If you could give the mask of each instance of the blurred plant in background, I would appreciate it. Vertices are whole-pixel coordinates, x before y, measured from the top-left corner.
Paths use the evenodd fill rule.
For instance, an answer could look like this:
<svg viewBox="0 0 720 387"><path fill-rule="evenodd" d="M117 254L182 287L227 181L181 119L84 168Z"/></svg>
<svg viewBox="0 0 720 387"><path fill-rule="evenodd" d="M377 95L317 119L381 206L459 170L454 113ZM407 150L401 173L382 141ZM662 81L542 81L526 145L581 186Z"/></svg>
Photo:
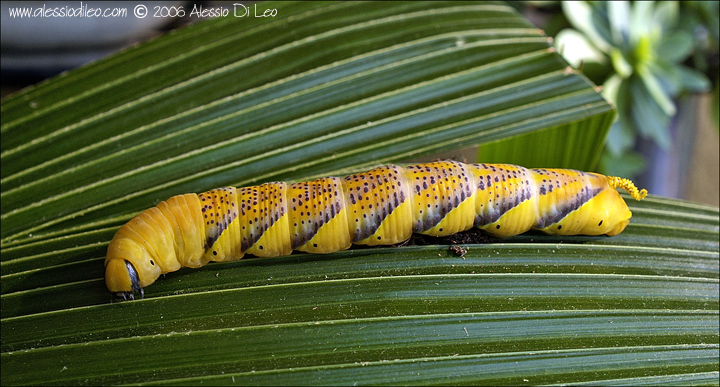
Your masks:
<svg viewBox="0 0 720 387"><path fill-rule="evenodd" d="M718 2L681 2L673 1L651 2L562 2L563 13L574 29L564 29L557 34L555 44L564 57L575 67L581 67L594 82L603 85L603 95L617 106L618 116L609 133L600 167L604 173L633 176L644 168L643 158L633 151L638 135L651 139L662 149L667 150L671 146L670 124L677 111L676 100L685 94L710 90L712 84L705 73L710 70L706 54L718 51ZM689 60L695 69L685 65Z"/></svg>
<svg viewBox="0 0 720 387"><path fill-rule="evenodd" d="M521 11L549 34L555 37L555 46L571 65L579 69L595 83L603 86L603 95L617 107L618 115L608 135L604 153L598 168L602 173L633 177L645 168L644 158L636 150L639 136L650 139L665 151L672 143L670 126L682 99L689 94L708 91L713 87L712 117L717 128L718 120L718 2L692 1L612 1L608 2L592 1L527 1Z"/></svg>

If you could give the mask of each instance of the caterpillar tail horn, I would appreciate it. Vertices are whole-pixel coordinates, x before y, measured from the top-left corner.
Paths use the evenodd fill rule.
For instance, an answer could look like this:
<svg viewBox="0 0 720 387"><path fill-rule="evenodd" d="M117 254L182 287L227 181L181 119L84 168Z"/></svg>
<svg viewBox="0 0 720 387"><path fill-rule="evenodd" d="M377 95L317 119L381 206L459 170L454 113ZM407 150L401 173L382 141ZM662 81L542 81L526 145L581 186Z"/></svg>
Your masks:
<svg viewBox="0 0 720 387"><path fill-rule="evenodd" d="M648 193L646 189L638 190L631 180L623 178L611 176L608 176L608 183L611 187L616 188L621 188L630 194L632 198L639 201L645 198Z"/></svg>

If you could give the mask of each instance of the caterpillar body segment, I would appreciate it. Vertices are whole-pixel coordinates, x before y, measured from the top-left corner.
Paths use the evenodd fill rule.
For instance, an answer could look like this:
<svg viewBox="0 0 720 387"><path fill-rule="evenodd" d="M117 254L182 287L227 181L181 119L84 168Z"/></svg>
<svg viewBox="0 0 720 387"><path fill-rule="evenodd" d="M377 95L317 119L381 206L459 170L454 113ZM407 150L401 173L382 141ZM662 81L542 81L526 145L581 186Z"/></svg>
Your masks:
<svg viewBox="0 0 720 387"><path fill-rule="evenodd" d="M327 253L348 249L352 244L387 245L405 241L414 233L436 236L446 236L475 227L499 237L516 235L532 229L559 235L616 235L624 230L632 214L615 188L624 188L638 201L646 195L646 190L638 191L630 180L571 170L557 169L531 169L505 164L467 164L451 161L444 161L405 167L385 166L343 178L331 177L293 184L277 182L242 188L226 187L202 193L175 196L141 213L119 229L109 245L105 263L107 288L121 298L132 297L135 292L151 284L162 274L175 271L182 267L200 267L211 261L239 260L246 254L265 257L289 255L293 250L315 253Z"/></svg>

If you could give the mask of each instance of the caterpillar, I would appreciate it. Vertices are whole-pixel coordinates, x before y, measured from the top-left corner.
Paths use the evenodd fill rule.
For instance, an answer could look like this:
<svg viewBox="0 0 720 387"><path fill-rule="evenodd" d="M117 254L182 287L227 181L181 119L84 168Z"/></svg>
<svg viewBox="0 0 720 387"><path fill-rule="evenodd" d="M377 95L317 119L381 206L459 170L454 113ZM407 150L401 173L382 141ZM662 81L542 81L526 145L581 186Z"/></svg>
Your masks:
<svg viewBox="0 0 720 387"><path fill-rule="evenodd" d="M390 165L342 178L330 177L292 184L273 182L243 188L225 187L198 194L187 194L175 196L141 213L119 229L109 244L105 262L105 278L107 289L121 299L134 298L134 294L152 283L161 275L186 267L198 268L211 261L219 262L240 259L246 254L264 257L289 255L295 250L311 253L329 253L347 249L353 244L368 245L389 245L405 241L414 233L436 236L446 236L476 227L498 237L514 236L532 229L555 235L617 235L625 229L632 215L616 188L626 189L637 201L648 195L646 190L639 191L630 180L567 169L532 169L506 164L468 164L452 161L441 161L405 167Z"/></svg>

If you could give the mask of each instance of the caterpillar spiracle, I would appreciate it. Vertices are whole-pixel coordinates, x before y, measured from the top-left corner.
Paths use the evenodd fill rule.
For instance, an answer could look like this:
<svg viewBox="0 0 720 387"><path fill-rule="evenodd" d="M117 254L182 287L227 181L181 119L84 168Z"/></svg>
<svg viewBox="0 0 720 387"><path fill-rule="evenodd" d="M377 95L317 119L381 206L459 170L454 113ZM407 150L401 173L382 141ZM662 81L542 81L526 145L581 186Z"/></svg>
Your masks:
<svg viewBox="0 0 720 387"><path fill-rule="evenodd" d="M353 244L370 245L388 245L405 241L414 233L436 236L446 236L476 227L499 237L516 235L532 229L558 235L617 235L625 229L632 214L616 188L624 189L639 201L648 193L638 190L630 180L566 169L531 169L505 164L466 164L450 160L404 167L389 165L343 178L331 177L292 184L276 182L241 188L225 187L198 194L187 194L175 196L141 213L119 229L109 245L105 262L105 279L108 290L121 298L134 298L134 293L151 284L161 275L185 267L197 268L211 261L219 262L240 259L246 254L264 257L289 255L294 250L312 253L329 253L347 249Z"/></svg>

